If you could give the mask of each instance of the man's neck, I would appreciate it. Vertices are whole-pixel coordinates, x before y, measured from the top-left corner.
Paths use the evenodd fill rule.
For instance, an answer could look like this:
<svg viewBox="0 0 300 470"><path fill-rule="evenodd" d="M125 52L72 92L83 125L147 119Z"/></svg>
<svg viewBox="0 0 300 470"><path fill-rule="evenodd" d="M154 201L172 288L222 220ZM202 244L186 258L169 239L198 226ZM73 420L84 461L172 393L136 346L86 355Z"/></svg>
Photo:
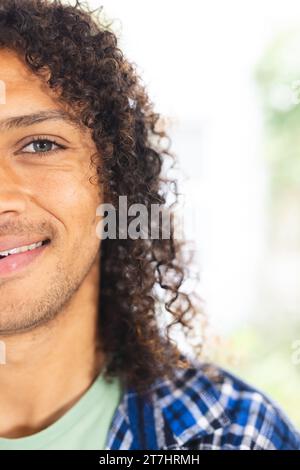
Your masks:
<svg viewBox="0 0 300 470"><path fill-rule="evenodd" d="M5 342L6 350L6 364L0 366L0 407L1 411L0 420L0 437L15 438L32 434L50 425L66 412L80 397L89 387L104 365L104 358L98 346L98 284L95 280L95 273L91 272L75 295L65 311L60 313L51 323L37 328L33 331L0 339Z"/></svg>

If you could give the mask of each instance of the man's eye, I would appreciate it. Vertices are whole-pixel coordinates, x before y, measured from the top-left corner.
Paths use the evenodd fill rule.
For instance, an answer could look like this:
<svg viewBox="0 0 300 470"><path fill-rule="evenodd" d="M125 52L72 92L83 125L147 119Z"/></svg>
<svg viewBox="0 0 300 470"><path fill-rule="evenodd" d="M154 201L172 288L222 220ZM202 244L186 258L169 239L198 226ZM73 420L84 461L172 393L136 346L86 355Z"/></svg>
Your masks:
<svg viewBox="0 0 300 470"><path fill-rule="evenodd" d="M40 139L35 139L24 147L22 149L23 152L28 153L39 153L39 154L43 153L54 152L61 149L66 148L61 145L58 144L54 141L47 139L42 139L38 138ZM52 147L55 146L55 148Z"/></svg>

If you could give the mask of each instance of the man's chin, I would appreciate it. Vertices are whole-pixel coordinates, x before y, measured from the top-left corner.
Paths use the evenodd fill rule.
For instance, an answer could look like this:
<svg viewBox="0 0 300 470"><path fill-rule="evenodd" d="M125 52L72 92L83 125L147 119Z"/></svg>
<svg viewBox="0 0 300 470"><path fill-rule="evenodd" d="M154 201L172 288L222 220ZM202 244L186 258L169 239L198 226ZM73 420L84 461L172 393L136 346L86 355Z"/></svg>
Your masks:
<svg viewBox="0 0 300 470"><path fill-rule="evenodd" d="M45 319L41 318L30 318L32 319L24 318L15 318L13 322L12 319L0 319L0 338L6 336L11 336L15 335L24 334L28 332L31 332L44 324L45 324Z"/></svg>
<svg viewBox="0 0 300 470"><path fill-rule="evenodd" d="M50 322L55 316L55 312L54 303L51 305L49 301L49 294L39 298L33 296L32 292L43 292L42 285L40 289L37 281L35 290L30 289L26 283L21 281L17 284L18 288L14 288L13 282L10 283L9 288L5 289L5 296L7 299L7 303L3 302L3 297L0 303L0 337L4 335L9 335L20 334L32 331ZM30 293L26 299L24 296L24 292ZM24 288L20 289L22 284L24 284Z"/></svg>

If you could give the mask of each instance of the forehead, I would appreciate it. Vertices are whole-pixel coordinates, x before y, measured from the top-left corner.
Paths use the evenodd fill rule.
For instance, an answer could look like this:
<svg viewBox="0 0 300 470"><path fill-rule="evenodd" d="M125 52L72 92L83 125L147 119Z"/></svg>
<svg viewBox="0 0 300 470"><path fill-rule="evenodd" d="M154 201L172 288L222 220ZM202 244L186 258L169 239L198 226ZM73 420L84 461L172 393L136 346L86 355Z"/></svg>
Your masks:
<svg viewBox="0 0 300 470"><path fill-rule="evenodd" d="M14 114L21 109L27 112L33 111L37 109L41 109L41 106L49 109L57 107L55 100L56 96L54 92L47 85L44 79L36 76L15 52L5 49L0 49L0 80L4 83L5 89L5 104L0 104L0 116L9 116Z"/></svg>

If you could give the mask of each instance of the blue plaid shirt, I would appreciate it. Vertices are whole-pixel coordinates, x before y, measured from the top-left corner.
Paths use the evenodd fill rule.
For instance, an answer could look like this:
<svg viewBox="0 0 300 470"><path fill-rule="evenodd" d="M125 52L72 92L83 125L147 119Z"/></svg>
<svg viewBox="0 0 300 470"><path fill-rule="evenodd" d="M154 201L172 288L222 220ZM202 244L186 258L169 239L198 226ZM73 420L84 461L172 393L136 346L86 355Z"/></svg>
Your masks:
<svg viewBox="0 0 300 470"><path fill-rule="evenodd" d="M218 368L220 376L217 381L206 373L204 365L189 359L189 369L180 368L175 369L176 379L160 379L151 387L149 396L141 395L131 388L126 389L114 414L108 434L105 450L175 450L198 450L202 449L215 450L221 449L250 450L265 450L269 449L300 450L300 434L278 406L265 395L250 386L224 369Z"/></svg>

